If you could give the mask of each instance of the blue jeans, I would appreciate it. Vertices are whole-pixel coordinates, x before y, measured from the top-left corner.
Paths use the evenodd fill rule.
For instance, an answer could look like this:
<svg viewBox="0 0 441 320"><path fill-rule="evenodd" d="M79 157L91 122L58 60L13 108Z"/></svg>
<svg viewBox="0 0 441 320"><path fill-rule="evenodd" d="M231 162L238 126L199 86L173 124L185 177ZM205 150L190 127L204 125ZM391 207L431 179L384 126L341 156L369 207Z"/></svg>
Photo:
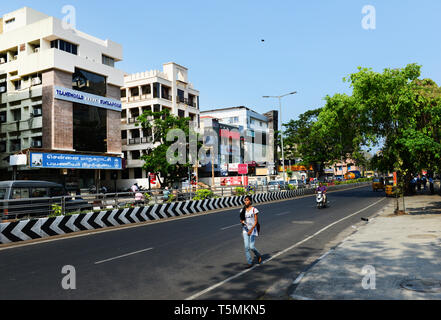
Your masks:
<svg viewBox="0 0 441 320"><path fill-rule="evenodd" d="M250 251L253 251L256 257L261 257L260 253L258 251L255 247L255 240L256 236L248 236L248 234L243 233L244 242L245 250L246 257L248 264L252 265L252 260Z"/></svg>

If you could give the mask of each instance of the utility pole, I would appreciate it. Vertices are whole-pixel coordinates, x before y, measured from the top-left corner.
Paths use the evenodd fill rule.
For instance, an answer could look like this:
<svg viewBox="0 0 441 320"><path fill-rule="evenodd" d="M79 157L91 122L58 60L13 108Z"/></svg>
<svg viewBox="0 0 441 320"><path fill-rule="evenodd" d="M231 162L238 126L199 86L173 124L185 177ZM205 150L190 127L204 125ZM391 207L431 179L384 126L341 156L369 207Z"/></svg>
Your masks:
<svg viewBox="0 0 441 320"><path fill-rule="evenodd" d="M283 127L282 108L282 98L286 96L291 95L297 94L297 92L292 92L287 94L279 96L263 96L263 98L277 98L279 99L280 119L280 123L282 130L280 131L281 139L282 156L283 176L284 184L286 181L285 161L284 150L284 146L283 131Z"/></svg>

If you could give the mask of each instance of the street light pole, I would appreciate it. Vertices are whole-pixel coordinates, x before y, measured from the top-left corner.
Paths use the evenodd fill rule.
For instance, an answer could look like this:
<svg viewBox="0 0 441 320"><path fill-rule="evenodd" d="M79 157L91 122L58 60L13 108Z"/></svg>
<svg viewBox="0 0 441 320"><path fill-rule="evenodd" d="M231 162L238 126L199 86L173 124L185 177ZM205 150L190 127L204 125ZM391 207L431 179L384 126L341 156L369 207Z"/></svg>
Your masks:
<svg viewBox="0 0 441 320"><path fill-rule="evenodd" d="M292 92L287 94L279 96L263 96L263 98L278 98L279 100L280 120L281 127L282 129L280 133L281 135L281 142L282 154L282 158L283 176L284 182L286 182L285 162L284 149L283 129L282 107L282 98L286 96L291 95L297 94L297 92Z"/></svg>

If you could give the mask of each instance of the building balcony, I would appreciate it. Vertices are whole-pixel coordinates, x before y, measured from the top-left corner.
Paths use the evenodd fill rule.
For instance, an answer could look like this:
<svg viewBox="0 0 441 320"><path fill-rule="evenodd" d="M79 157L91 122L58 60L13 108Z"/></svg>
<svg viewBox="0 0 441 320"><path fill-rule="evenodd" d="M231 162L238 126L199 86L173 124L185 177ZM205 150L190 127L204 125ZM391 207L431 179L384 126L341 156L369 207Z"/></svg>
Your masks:
<svg viewBox="0 0 441 320"><path fill-rule="evenodd" d="M142 160L136 160L128 159L126 163L126 167L129 168L139 168L143 166L144 165L144 161Z"/></svg>
<svg viewBox="0 0 441 320"><path fill-rule="evenodd" d="M4 123L0 124L0 131L1 133L14 132L30 130L39 129L43 128L42 123L42 117L36 117L26 120L8 123Z"/></svg>
<svg viewBox="0 0 441 320"><path fill-rule="evenodd" d="M137 117L140 117L139 116L138 114L136 117L128 118L127 120L127 124L136 124L134 123L138 122Z"/></svg>
<svg viewBox="0 0 441 320"><path fill-rule="evenodd" d="M152 143L153 141L153 137L140 137L138 138L133 138L128 140L128 145L134 145L141 144Z"/></svg>
<svg viewBox="0 0 441 320"><path fill-rule="evenodd" d="M42 85L36 85L38 86L34 86L16 91L7 92L2 94L2 103L19 101L22 100L39 97L43 96L42 95Z"/></svg>

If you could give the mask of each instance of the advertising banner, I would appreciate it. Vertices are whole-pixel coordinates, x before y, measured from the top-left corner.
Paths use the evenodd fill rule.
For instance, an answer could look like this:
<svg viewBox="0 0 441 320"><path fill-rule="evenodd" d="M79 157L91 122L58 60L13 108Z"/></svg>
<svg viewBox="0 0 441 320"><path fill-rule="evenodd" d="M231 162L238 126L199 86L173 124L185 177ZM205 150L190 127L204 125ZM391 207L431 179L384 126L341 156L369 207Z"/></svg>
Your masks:
<svg viewBox="0 0 441 320"><path fill-rule="evenodd" d="M236 177L222 177L220 178L220 182L221 186L244 186L248 185L248 178L247 176L241 177L243 176L238 176Z"/></svg>

